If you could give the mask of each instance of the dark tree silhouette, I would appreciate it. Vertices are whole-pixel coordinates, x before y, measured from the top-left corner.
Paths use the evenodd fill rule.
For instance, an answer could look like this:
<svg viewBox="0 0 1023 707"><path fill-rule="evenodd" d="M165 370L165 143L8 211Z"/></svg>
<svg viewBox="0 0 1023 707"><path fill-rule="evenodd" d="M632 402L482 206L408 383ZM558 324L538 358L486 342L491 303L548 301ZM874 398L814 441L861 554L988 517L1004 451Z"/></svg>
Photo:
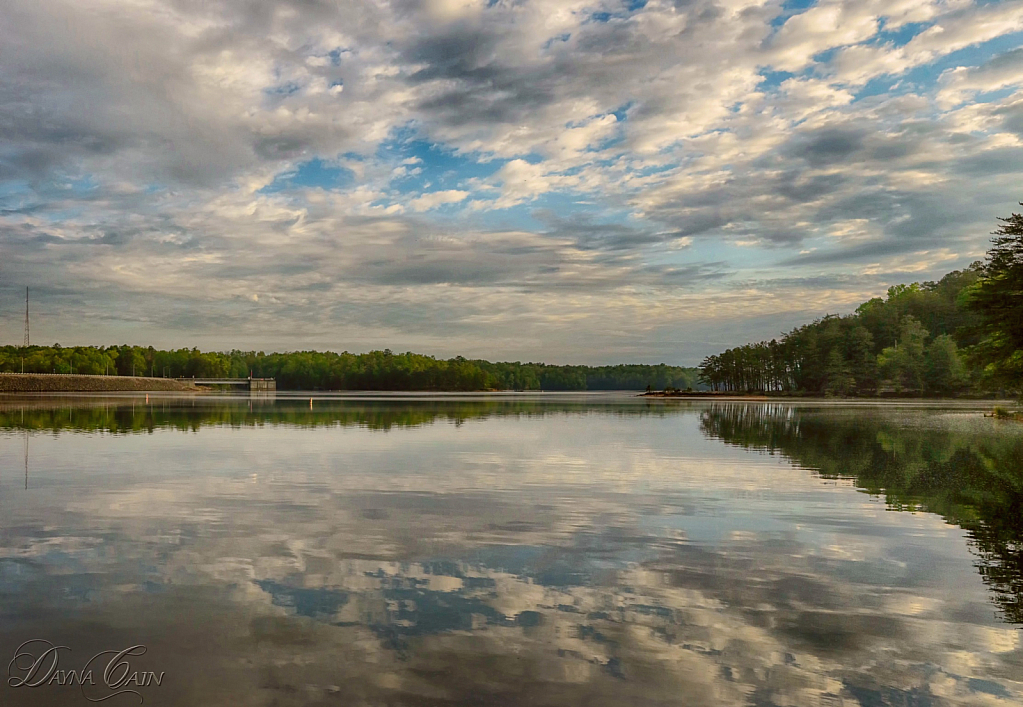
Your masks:
<svg viewBox="0 0 1023 707"><path fill-rule="evenodd" d="M1023 376L1023 215L1014 213L1009 218L1001 219L1002 223L994 233L993 244L983 268L984 277L968 292L968 307L980 315L981 321L978 327L983 337L972 353L973 360L983 367L987 376L1002 383L1018 383Z"/></svg>

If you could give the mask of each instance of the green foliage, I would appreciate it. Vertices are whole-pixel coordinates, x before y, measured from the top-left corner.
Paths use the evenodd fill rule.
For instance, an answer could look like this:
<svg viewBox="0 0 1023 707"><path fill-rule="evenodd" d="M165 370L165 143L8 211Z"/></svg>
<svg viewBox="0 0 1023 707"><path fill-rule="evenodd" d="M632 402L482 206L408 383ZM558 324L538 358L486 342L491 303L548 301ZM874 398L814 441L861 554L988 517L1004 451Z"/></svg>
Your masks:
<svg viewBox="0 0 1023 707"><path fill-rule="evenodd" d="M925 364L925 377L927 389L938 394L949 394L961 389L968 381L967 371L957 346L952 336L944 334L935 338L926 351Z"/></svg>
<svg viewBox="0 0 1023 707"><path fill-rule="evenodd" d="M832 395L847 395L853 392L855 385L855 379L852 374L850 366L838 348L833 348L829 355L827 367L825 373L826 380L825 387L826 393Z"/></svg>
<svg viewBox="0 0 1023 707"><path fill-rule="evenodd" d="M910 315L906 315L901 322L899 342L894 346L883 349L878 358L879 371L884 379L891 382L897 392L919 392L923 390L925 342L928 334L920 322Z"/></svg>
<svg viewBox="0 0 1023 707"><path fill-rule="evenodd" d="M99 375L117 374L119 353L115 348L77 347L63 348L57 345L51 347L32 346L28 347L0 347L0 372L19 372Z"/></svg>
<svg viewBox="0 0 1023 707"><path fill-rule="evenodd" d="M977 330L981 319L969 296L985 276L985 267L978 261L965 270L951 272L939 281L889 287L886 298L876 297L862 304L852 316L827 316L786 333L781 339L745 345L705 359L700 366L700 379L712 389L737 392L758 391L821 395L874 395L880 393L951 395L977 390L979 377L966 368L960 346L975 350L982 342ZM1016 352L998 363L1006 371L1017 364L1023 373L1023 352Z"/></svg>
<svg viewBox="0 0 1023 707"><path fill-rule="evenodd" d="M995 233L983 270L983 277L966 292L964 298L969 309L979 315L981 320L977 328L980 340L971 352L971 358L976 365L982 366L985 378L997 385L1018 388L1023 376L1023 215L1014 213L1007 219L999 219L1003 222Z"/></svg>
<svg viewBox="0 0 1023 707"><path fill-rule="evenodd" d="M21 372L23 358L25 373L72 373L94 374L130 375L184 378L261 377L276 378L279 389L316 390L440 390L455 391L504 390L643 390L646 386L687 388L698 385L696 369L664 365L558 366L539 363L493 362L458 357L446 360L409 352L397 354L387 350L360 354L307 351L285 353L241 352L200 352L197 348L165 351L134 346L60 348L55 347L0 347L0 372Z"/></svg>

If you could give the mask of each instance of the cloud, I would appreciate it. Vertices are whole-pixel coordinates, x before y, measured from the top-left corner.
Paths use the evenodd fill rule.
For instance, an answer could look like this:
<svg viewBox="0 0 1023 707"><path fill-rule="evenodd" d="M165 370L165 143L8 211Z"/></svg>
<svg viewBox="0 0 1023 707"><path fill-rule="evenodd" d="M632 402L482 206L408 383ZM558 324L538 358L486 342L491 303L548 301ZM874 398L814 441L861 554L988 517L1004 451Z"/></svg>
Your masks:
<svg viewBox="0 0 1023 707"><path fill-rule="evenodd" d="M445 190L425 194L412 200L410 204L415 211L425 211L436 208L441 205L458 203L464 200L469 196L469 192L456 190Z"/></svg>
<svg viewBox="0 0 1023 707"><path fill-rule="evenodd" d="M751 0L584 4L580 2L317 2L122 3L12 0L0 25L0 153L1 331L16 330L18 279L39 285L40 336L98 342L129 337L230 348L243 338L259 346L344 345L326 332L340 321L366 344L440 351L492 342L488 356L521 355L517 341L541 342L560 356L590 357L610 311L650 355L679 358L675 325L693 330L695 319L671 310L683 300L704 307L707 333L730 316L746 282L772 283L817 307L885 291L884 277L933 277L982 253L996 218L1015 206L1023 163L1020 50L1009 45L1023 24L1021 2L822 0L804 9ZM629 321L640 312L659 311L664 326L641 331ZM338 182L308 166L327 163L351 176ZM841 278L866 268L876 273L856 282ZM532 339L513 335L535 319ZM79 302L68 308L65 292L79 292Z"/></svg>
<svg viewBox="0 0 1023 707"><path fill-rule="evenodd" d="M865 3L824 2L788 19L781 28L768 42L772 68L781 71L798 71L810 63L815 55L827 49L857 44L874 36L878 30L878 17L866 11Z"/></svg>
<svg viewBox="0 0 1023 707"><path fill-rule="evenodd" d="M998 55L983 65L976 67L959 66L944 72L940 79L942 87L938 95L938 101L943 105L950 108L961 104L981 93L1023 85L1023 47Z"/></svg>

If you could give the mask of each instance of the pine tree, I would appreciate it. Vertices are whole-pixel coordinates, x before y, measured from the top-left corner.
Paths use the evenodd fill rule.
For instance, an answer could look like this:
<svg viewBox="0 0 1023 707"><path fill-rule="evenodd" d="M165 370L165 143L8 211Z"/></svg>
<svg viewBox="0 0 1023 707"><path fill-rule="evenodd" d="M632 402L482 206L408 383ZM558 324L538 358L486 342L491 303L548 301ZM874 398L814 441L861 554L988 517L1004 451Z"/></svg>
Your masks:
<svg viewBox="0 0 1023 707"><path fill-rule="evenodd" d="M994 233L993 244L983 268L983 277L969 290L968 305L982 316L981 331L984 339L973 348L972 355L975 361L984 365L985 377L1017 389L1023 380L1023 215L1014 213L1008 218L999 220L1003 222Z"/></svg>

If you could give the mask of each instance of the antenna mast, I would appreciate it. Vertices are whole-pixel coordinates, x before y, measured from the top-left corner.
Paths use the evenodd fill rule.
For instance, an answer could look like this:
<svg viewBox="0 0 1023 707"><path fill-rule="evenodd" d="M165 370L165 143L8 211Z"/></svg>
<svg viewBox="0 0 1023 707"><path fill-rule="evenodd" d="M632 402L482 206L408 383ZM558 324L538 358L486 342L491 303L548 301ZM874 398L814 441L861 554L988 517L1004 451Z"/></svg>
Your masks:
<svg viewBox="0 0 1023 707"><path fill-rule="evenodd" d="M29 288L26 286L26 300L25 317L24 340L24 347L28 347L30 344L30 330L29 307Z"/></svg>

